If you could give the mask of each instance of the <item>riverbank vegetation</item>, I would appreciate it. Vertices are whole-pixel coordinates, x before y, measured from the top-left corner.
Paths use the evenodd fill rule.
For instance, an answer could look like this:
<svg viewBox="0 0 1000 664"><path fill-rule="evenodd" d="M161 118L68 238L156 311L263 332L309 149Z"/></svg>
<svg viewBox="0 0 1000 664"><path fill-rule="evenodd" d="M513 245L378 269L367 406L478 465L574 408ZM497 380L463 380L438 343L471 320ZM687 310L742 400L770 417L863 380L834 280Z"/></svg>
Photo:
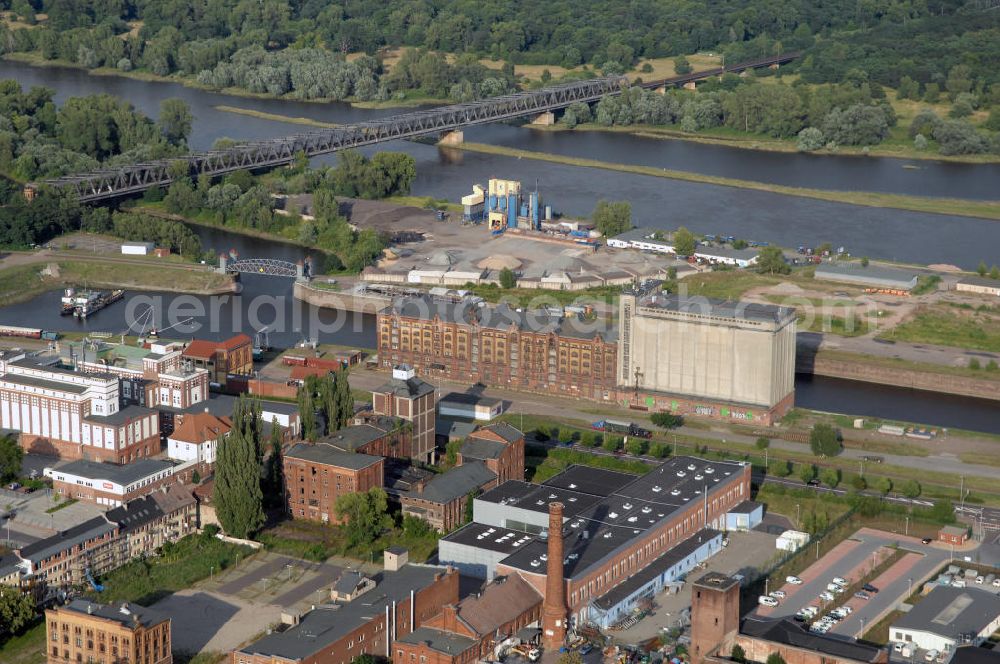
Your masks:
<svg viewBox="0 0 1000 664"><path fill-rule="evenodd" d="M126 101L104 94L68 98L60 107L54 103L54 90L37 86L25 92L16 80L0 80L0 172L19 182L60 176L72 172L93 170L99 167L174 156L187 152L186 139L191 127L192 117L186 105L178 99L167 99L161 104L159 121L155 122L136 110Z"/></svg>
<svg viewBox="0 0 1000 664"><path fill-rule="evenodd" d="M147 192L142 205L200 223L279 238L316 249L325 254L324 265L314 264L314 270L330 272L358 272L378 258L389 240L372 229L353 229L341 210L336 196L375 199L407 194L416 175L415 160L407 154L390 152L377 153L370 159L359 152L348 150L338 154L338 164L333 167L308 168L308 159L301 155L289 168L276 170L262 176L253 176L247 171L236 171L216 183L203 176L195 182L181 175L165 193L156 189ZM297 198L297 194L310 194L308 206Z"/></svg>
<svg viewBox="0 0 1000 664"><path fill-rule="evenodd" d="M790 66L809 84L846 81L857 71L869 72L873 82L925 97L964 90L947 85L949 74L956 65L968 68L969 92L982 97L998 79L994 64L1000 56L1000 18L972 2L898 3L890 7L875 5L818 4L800 0L780 4L711 0L669 5L583 0L543 4L519 3L505 11L460 0L413 4L214 0L121 1L14 0L0 28L0 49L7 53L28 54L48 61L63 60L90 69L175 77L203 86L302 99L352 99L381 101L416 95L460 101L498 93L516 84L515 67L532 68L540 85L560 77L585 77L626 73L647 79L670 73L652 64L667 57L712 50L731 63L784 51L801 50L804 56Z"/></svg>
<svg viewBox="0 0 1000 664"><path fill-rule="evenodd" d="M873 207L881 207L933 213L975 217L1000 220L1000 202L935 198L873 192L851 192L815 189L782 185L638 165L615 163L586 158L552 154L507 147L468 142L448 147L457 149L578 166L603 169L694 182L699 182L815 199Z"/></svg>
<svg viewBox="0 0 1000 664"><path fill-rule="evenodd" d="M193 266L150 259L150 269L138 269L135 260L128 261L105 257L80 257L70 259L54 258L50 261L18 265L0 269L0 307L26 301L44 292L66 286L77 286L83 283L93 287L201 293L216 293L228 291L232 285L232 277L207 269L198 269Z"/></svg>

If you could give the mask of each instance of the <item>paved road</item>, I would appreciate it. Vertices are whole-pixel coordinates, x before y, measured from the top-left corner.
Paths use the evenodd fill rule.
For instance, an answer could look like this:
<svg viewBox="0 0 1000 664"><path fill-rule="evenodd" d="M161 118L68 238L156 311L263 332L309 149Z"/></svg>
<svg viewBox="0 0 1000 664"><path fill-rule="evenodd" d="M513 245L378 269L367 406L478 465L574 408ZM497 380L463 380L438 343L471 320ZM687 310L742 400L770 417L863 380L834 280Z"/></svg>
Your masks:
<svg viewBox="0 0 1000 664"><path fill-rule="evenodd" d="M600 419L602 412L612 412L612 406L603 407L599 404L589 404L576 400L544 395L530 394L496 388L486 388L482 393L487 396L502 399L508 403L506 410L507 414L546 415L558 413L561 417L589 422ZM887 464L924 471L944 472L962 475L995 478L997 473L995 468L962 462L957 456L941 454L924 457L904 455L880 454ZM688 435L724 444L729 441L752 445L757 438L728 432L683 426L675 431L680 435ZM353 389L373 389L386 381L386 373L368 370L355 370L351 371L350 380ZM468 384L436 380L439 398L451 391L466 392L469 388ZM773 448L802 453L806 448L801 444L774 438L771 443ZM860 465L864 457L872 453L854 448L846 448L840 458L856 460ZM644 419L636 414L635 419Z"/></svg>

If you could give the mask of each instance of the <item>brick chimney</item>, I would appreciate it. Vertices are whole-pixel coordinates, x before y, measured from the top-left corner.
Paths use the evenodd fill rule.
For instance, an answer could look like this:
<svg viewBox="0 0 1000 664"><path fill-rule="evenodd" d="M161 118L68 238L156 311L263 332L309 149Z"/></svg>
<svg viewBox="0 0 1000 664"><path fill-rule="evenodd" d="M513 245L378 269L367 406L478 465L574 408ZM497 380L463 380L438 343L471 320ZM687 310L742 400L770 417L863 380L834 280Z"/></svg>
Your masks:
<svg viewBox="0 0 1000 664"><path fill-rule="evenodd" d="M563 522L563 503L553 501L549 506L549 516L546 589L542 615L543 639L544 646L551 651L557 651L565 643L567 631L567 612L563 559L564 561Z"/></svg>

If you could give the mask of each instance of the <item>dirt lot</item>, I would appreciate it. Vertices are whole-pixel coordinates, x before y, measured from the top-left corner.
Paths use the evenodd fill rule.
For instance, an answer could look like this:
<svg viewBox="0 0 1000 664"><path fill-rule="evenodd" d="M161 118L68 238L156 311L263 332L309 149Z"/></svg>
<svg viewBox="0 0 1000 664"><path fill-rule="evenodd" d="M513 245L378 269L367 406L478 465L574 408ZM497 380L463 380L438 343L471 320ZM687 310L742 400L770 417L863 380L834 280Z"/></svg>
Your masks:
<svg viewBox="0 0 1000 664"><path fill-rule="evenodd" d="M378 266L384 269L401 270L410 268L451 266L456 269L479 267L479 263L490 257L512 261L525 276L541 276L544 272L563 271L571 275L583 272L596 273L624 270L642 275L652 275L663 272L672 264L686 269L686 265L663 256L634 251L602 248L596 253L568 243L550 243L512 234L492 237L484 225L463 225L455 213L445 222L438 221L432 212L412 207L403 207L387 202L352 200L343 202L341 208L352 224L362 228L373 228L389 234L412 232L423 236L423 241L396 245L403 255L394 260L382 260Z"/></svg>

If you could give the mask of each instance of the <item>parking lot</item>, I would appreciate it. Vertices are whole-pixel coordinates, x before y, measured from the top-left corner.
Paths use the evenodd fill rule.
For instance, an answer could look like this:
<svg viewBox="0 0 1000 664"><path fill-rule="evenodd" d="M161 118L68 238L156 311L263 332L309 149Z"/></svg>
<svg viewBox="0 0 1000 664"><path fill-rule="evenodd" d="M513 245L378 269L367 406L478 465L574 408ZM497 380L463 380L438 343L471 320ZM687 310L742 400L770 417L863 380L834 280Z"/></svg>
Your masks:
<svg viewBox="0 0 1000 664"><path fill-rule="evenodd" d="M951 551L939 546L922 544L919 539L868 529L861 529L849 539L842 542L799 575L802 585L787 584L784 579L775 579L771 590L779 589L786 594L777 607L760 607L754 612L761 617L791 617L804 607L815 606L821 609L820 615L840 606L849 606L853 613L833 627L829 633L847 637L856 638L895 607L949 559ZM849 586L864 580L878 588L878 593L867 593L869 598L837 596L831 603L818 598L835 576L845 579ZM870 578L872 571L892 556L897 545L902 554L889 568L884 570L874 579Z"/></svg>
<svg viewBox="0 0 1000 664"><path fill-rule="evenodd" d="M344 569L328 563L317 563L261 551L238 565L160 601L153 607L173 618L174 650L191 654L206 651L222 652L232 650L279 621L283 612L304 613L314 605L329 600L329 589Z"/></svg>
<svg viewBox="0 0 1000 664"><path fill-rule="evenodd" d="M710 571L715 571L730 575L741 574L748 580L754 579L779 553L775 547L776 536L765 532L729 532L729 545L705 562L705 567L689 573L678 593L662 593L654 598L654 611L629 629L610 632L616 642L626 644L639 644L660 635L663 630L678 626L685 627L689 619L687 613L691 604L691 583Z"/></svg>

